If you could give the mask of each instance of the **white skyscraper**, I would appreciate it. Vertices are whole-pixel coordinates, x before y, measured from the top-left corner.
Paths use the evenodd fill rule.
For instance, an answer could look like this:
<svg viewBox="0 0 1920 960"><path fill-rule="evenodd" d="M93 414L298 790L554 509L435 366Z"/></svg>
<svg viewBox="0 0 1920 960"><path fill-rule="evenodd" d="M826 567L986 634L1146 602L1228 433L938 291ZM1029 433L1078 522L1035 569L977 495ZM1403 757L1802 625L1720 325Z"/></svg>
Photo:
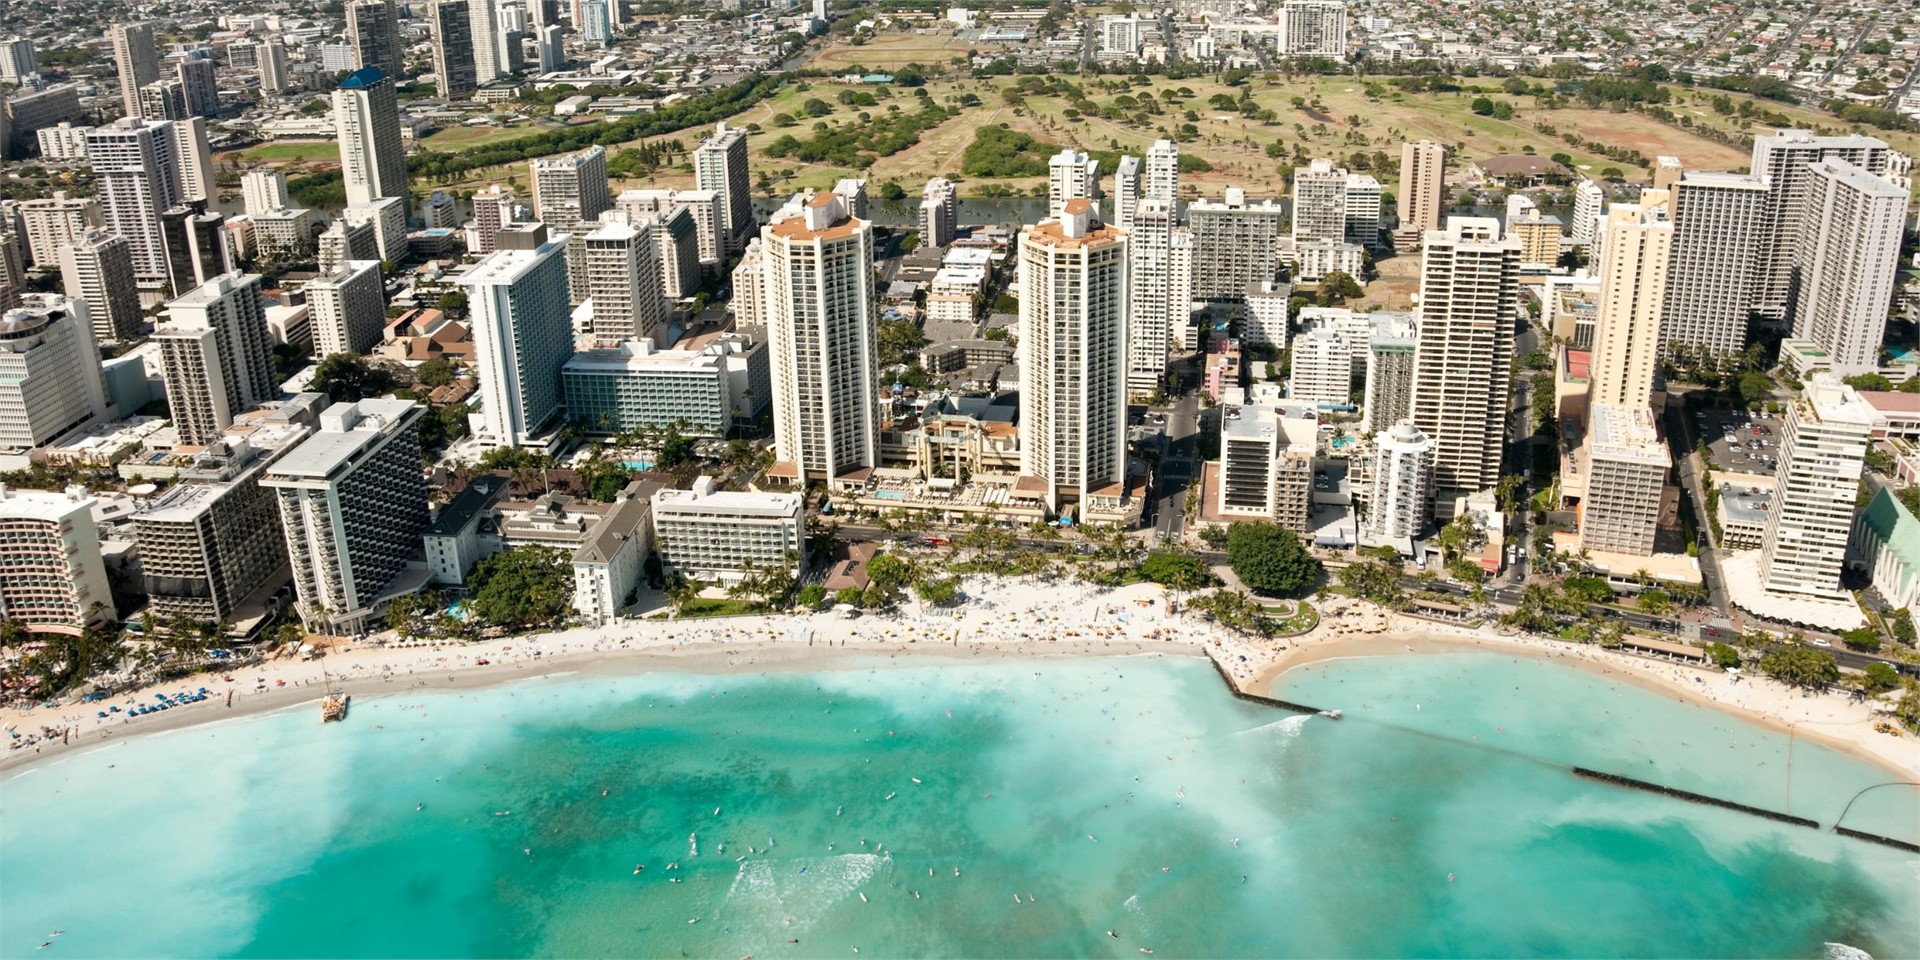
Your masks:
<svg viewBox="0 0 1920 960"><path fill-rule="evenodd" d="M159 216L185 200L176 143L171 122L149 123L130 116L94 130L88 135L88 155L98 186L106 229L129 239L136 283L143 289L158 290L168 282L169 272Z"/></svg>
<svg viewBox="0 0 1920 960"><path fill-rule="evenodd" d="M219 437L237 415L280 395L274 376L259 275L234 273L220 277L168 303L167 320L156 329L152 339L160 344L165 386L173 421L183 443L204 445Z"/></svg>
<svg viewBox="0 0 1920 960"><path fill-rule="evenodd" d="M1296 170L1293 183L1292 236L1296 244L1319 240L1346 241L1346 171L1335 167L1329 160L1315 159L1306 170Z"/></svg>
<svg viewBox="0 0 1920 960"><path fill-rule="evenodd" d="M1058 513L1066 502L1086 506L1094 497L1124 498L1126 477L1127 235L1100 223L1092 199L1068 199L1059 215L1025 229L1019 248L1020 315L1019 362L1023 380L1020 396L1022 474L1043 480L1048 508Z"/></svg>
<svg viewBox="0 0 1920 960"><path fill-rule="evenodd" d="M37 73L37 62L33 40L23 37L13 37L0 41L0 80L17 86L22 84L26 78Z"/></svg>
<svg viewBox="0 0 1920 960"><path fill-rule="evenodd" d="M130 340L137 336L143 319L133 271L130 242L126 237L95 230L58 249L66 296L86 302L94 339L101 343Z"/></svg>
<svg viewBox="0 0 1920 960"><path fill-rule="evenodd" d="M778 460L791 466L798 483L833 479L879 465L876 332L872 261L872 224L850 217L836 193L814 195L803 206L763 228L761 235L769 348L771 353L775 450Z"/></svg>
<svg viewBox="0 0 1920 960"><path fill-rule="evenodd" d="M1275 280L1278 264L1276 242L1281 238L1288 213L1285 206L1270 200L1257 203L1248 202L1242 189L1229 187L1224 201L1201 200L1188 205L1188 216L1194 242L1193 296L1198 300L1233 301L1242 300L1251 286Z"/></svg>
<svg viewBox="0 0 1920 960"><path fill-rule="evenodd" d="M1115 168L1112 196L1114 216L1112 221L1116 227L1123 230L1131 230L1134 207L1142 195L1143 185L1140 158L1128 155L1120 158Z"/></svg>
<svg viewBox="0 0 1920 960"><path fill-rule="evenodd" d="M1431 506L1434 462L1433 443L1409 421L1402 420L1375 438L1376 455L1373 484L1367 503L1366 532L1372 542L1402 547L1404 552L1410 552L1411 542L1425 531Z"/></svg>
<svg viewBox="0 0 1920 960"><path fill-rule="evenodd" d="M1127 389L1133 394L1148 395L1159 387L1167 367L1173 321L1184 318L1188 303L1176 301L1172 241L1175 226L1174 201L1160 196L1141 197L1134 206L1134 227L1128 231L1129 288Z"/></svg>
<svg viewBox="0 0 1920 960"><path fill-rule="evenodd" d="M1451 520L1456 499L1493 487L1500 475L1504 451L1514 328L1518 306L1518 268L1521 250L1518 239L1502 239L1499 222L1491 218L1448 217L1446 230L1429 232L1425 239L1413 390L1410 419L1435 444L1435 515Z"/></svg>
<svg viewBox="0 0 1920 960"><path fill-rule="evenodd" d="M363 68L349 75L332 95L336 135L338 139L346 197L349 204L364 204L383 198L408 196L404 149L401 140L397 103L392 81L376 68Z"/></svg>
<svg viewBox="0 0 1920 960"><path fill-rule="evenodd" d="M310 281L306 287L315 355L322 358L339 353L363 355L381 341L386 320L384 290L379 260L347 260L332 271Z"/></svg>
<svg viewBox="0 0 1920 960"><path fill-rule="evenodd" d="M944 247L952 243L957 231L959 201L954 184L945 178L936 177L929 180L923 189L923 197L920 207L920 243L925 246Z"/></svg>
<svg viewBox="0 0 1920 960"><path fill-rule="evenodd" d="M288 89L289 83L286 47L278 40L269 40L256 44L256 59L262 92L272 95L283 93Z"/></svg>
<svg viewBox="0 0 1920 960"><path fill-rule="evenodd" d="M1146 153L1146 182L1143 194L1149 196L1157 196L1178 202L1179 196L1179 148L1169 140L1161 139L1153 142Z"/></svg>
<svg viewBox="0 0 1920 960"><path fill-rule="evenodd" d="M104 224L99 202L91 198L71 197L64 191L55 191L52 197L21 201L17 208L19 223L24 233L25 253L35 267L46 268L58 263L58 247Z"/></svg>
<svg viewBox="0 0 1920 960"><path fill-rule="evenodd" d="M422 549L421 537L429 522L428 500L420 465L419 421L424 408L410 401L382 398L333 405L320 413L320 430L271 465L259 482L276 494L301 617L311 627L332 632L360 633L373 626L390 584Z"/></svg>
<svg viewBox="0 0 1920 960"><path fill-rule="evenodd" d="M1889 159L1889 145L1878 139L1861 135L1817 136L1805 130L1780 130L1773 135L1754 138L1750 169L1769 189L1767 216L1761 221L1765 229L1755 263L1755 311L1772 322L1791 323L1796 299L1792 285L1794 253L1798 240L1811 178L1808 170L1818 161L1837 158L1877 176L1885 173Z"/></svg>
<svg viewBox="0 0 1920 960"><path fill-rule="evenodd" d="M1668 356L1678 347L1715 356L1729 356L1747 345L1749 313L1757 304L1759 279L1750 266L1757 261L1772 232L1766 221L1771 196L1766 185L1755 176L1689 171L1673 190L1674 232L1662 318L1662 340ZM1590 262L1599 263L1604 254L1602 236L1590 235L1593 244Z"/></svg>
<svg viewBox="0 0 1920 960"><path fill-rule="evenodd" d="M1070 149L1064 149L1049 160L1049 208L1051 216L1059 216L1067 202L1074 199L1098 200L1098 161L1081 152Z"/></svg>
<svg viewBox="0 0 1920 960"><path fill-rule="evenodd" d="M1598 222L1605 208L1605 195L1603 189L1593 180L1582 178L1576 187L1573 219L1569 233L1575 245L1582 250L1589 249L1593 244L1599 227Z"/></svg>
<svg viewBox="0 0 1920 960"><path fill-rule="evenodd" d="M1839 580L1858 500L1859 478L1875 416L1874 409L1831 374L1818 374L1791 403L1781 435L1774 501L1766 523L1760 566L1762 585L1769 592L1840 599L1849 597Z"/></svg>
<svg viewBox="0 0 1920 960"><path fill-rule="evenodd" d="M1323 57L1340 59L1346 56L1347 5L1339 0L1285 0L1279 15L1279 50L1283 55L1293 57Z"/></svg>
<svg viewBox="0 0 1920 960"><path fill-rule="evenodd" d="M511 72L507 68L502 40L504 32L500 17L497 0L469 0L469 26L476 83L481 87L490 84Z"/></svg>
<svg viewBox="0 0 1920 960"><path fill-rule="evenodd" d="M592 301L591 324L587 332L603 343L645 340L664 347L667 334L667 303L662 290L662 277L653 221L625 217L632 222L605 223L586 236L585 247L589 297Z"/></svg>
<svg viewBox="0 0 1920 960"><path fill-rule="evenodd" d="M549 237L543 225L503 228L497 238L498 248L456 281L468 294L486 439L497 445L517 447L530 444L558 419L563 403L560 371L573 351L565 251L569 237L565 234Z"/></svg>
<svg viewBox="0 0 1920 960"><path fill-rule="evenodd" d="M723 197L728 233L728 254L740 250L755 233L755 221L752 209L751 186L747 152L747 134L744 129L728 127L724 122L719 122L714 134L701 141L696 149L694 158L696 183L700 189L717 191Z"/></svg>
<svg viewBox="0 0 1920 960"><path fill-rule="evenodd" d="M292 207L285 174L272 170L254 170L242 175L242 184L245 213L253 215Z"/></svg>
<svg viewBox="0 0 1920 960"><path fill-rule="evenodd" d="M1807 169L1807 189L1793 257L1795 303L1793 335L1817 343L1829 352L1833 370L1843 376L1876 370L1895 284L1909 195L1888 181L1838 158L1816 162Z"/></svg>
<svg viewBox="0 0 1920 960"><path fill-rule="evenodd" d="M1642 411L1649 406L1661 352L1661 321L1674 233L1667 191L1644 190L1639 204L1613 204L1605 220L1606 236L1603 261L1600 265L1601 287L1588 389L1589 402Z"/></svg>
<svg viewBox="0 0 1920 960"><path fill-rule="evenodd" d="M53 295L31 295L26 306L0 314L0 448L16 454L45 444L81 426L109 416L109 406L98 352L94 344L86 302Z"/></svg>

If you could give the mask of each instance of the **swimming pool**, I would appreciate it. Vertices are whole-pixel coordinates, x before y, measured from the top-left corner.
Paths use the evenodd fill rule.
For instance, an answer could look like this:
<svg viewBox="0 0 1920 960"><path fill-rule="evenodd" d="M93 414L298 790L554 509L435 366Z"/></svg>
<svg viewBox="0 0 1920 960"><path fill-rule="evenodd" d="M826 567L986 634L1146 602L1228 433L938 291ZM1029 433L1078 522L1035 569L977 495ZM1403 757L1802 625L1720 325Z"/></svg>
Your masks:
<svg viewBox="0 0 1920 960"><path fill-rule="evenodd" d="M899 491L886 491L882 490L871 494L875 499L899 501L904 501L906 498L906 493Z"/></svg>
<svg viewBox="0 0 1920 960"><path fill-rule="evenodd" d="M632 461L624 461L621 465L626 469L639 472L651 471L653 464L649 461L630 460Z"/></svg>

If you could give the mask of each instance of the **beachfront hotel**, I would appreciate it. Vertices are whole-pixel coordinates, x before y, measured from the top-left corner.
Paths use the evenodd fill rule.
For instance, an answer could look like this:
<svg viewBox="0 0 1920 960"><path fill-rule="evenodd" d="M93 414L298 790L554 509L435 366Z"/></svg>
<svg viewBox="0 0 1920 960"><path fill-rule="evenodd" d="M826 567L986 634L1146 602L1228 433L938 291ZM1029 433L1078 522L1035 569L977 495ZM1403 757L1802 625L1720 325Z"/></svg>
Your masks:
<svg viewBox="0 0 1920 960"><path fill-rule="evenodd" d="M1842 384L1834 374L1818 374L1791 404L1781 434L1776 493L1763 544L1759 572L1767 593L1844 600L1850 597L1839 582L1856 510L1859 480L1875 413L1854 388Z"/></svg>
<svg viewBox="0 0 1920 960"><path fill-rule="evenodd" d="M1126 492L1127 262L1127 235L1100 222L1092 200L1076 199L1066 201L1060 214L1024 230L1019 248L1020 316L1018 354L1023 380L1020 401L1023 475L1041 480L1048 509L1057 513L1065 503L1087 504L1095 498L1124 499Z"/></svg>
<svg viewBox="0 0 1920 960"><path fill-rule="evenodd" d="M301 615L310 628L358 633L375 626L380 605L393 594L414 591L422 582L395 583L419 551L428 521L428 497L420 466L419 421L423 408L409 400L370 399L329 407L320 414L320 430L273 464L260 483L276 493Z"/></svg>
<svg viewBox="0 0 1920 960"><path fill-rule="evenodd" d="M574 350L568 298L567 234L549 238L545 224L503 226L496 236L497 249L457 279L469 300L485 439L498 446L518 447L536 443L559 417L562 409L561 370Z"/></svg>
<svg viewBox="0 0 1920 960"><path fill-rule="evenodd" d="M8 490L0 484L0 590L0 617L21 623L31 631L77 634L89 626L113 621L114 605L101 552L100 540L92 514L95 500L76 487L62 493Z"/></svg>
<svg viewBox="0 0 1920 960"><path fill-rule="evenodd" d="M818 480L863 479L878 462L879 414L874 389L878 379L871 223L850 216L838 194L817 194L781 212L762 231L764 301L771 358L776 474L799 485Z"/></svg>
<svg viewBox="0 0 1920 960"><path fill-rule="evenodd" d="M652 519L655 544L664 572L696 581L735 583L746 577L748 570L788 569L798 575L805 563L804 495L800 493L718 492L712 477L702 476L687 490L659 490L652 495Z"/></svg>

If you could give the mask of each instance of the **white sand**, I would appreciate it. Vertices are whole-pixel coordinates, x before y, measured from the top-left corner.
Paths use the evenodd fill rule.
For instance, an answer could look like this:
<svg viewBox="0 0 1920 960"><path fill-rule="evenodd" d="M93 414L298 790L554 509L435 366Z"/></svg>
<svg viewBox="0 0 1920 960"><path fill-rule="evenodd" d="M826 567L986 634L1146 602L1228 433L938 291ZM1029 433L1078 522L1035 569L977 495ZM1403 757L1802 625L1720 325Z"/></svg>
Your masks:
<svg viewBox="0 0 1920 960"><path fill-rule="evenodd" d="M398 645L348 644L314 661L280 659L228 673L201 674L95 704L0 711L0 725L23 734L0 759L0 767L25 763L75 745L296 705L314 712L327 682L360 698L428 688L459 689L575 671L768 672L869 666L882 657L895 663L1066 655L1213 654L1247 691L1265 693L1274 678L1294 666L1345 656L1375 656L1476 646L1560 659L1570 665L1647 685L1753 720L1796 731L1897 771L1920 774L1920 741L1874 732L1877 710L1836 693L1808 695L1757 677L1738 677L1556 641L1522 638L1393 615L1358 601L1334 597L1322 606L1322 625L1304 637L1268 642L1229 633L1195 615L1167 613L1166 592L1151 583L1107 590L1076 582L972 576L963 585L971 601L952 612L923 611L910 600L894 614L846 619L830 613L676 621L638 621L470 644ZM208 701L138 718L97 713L114 704L153 703L153 693L200 689L213 692Z"/></svg>

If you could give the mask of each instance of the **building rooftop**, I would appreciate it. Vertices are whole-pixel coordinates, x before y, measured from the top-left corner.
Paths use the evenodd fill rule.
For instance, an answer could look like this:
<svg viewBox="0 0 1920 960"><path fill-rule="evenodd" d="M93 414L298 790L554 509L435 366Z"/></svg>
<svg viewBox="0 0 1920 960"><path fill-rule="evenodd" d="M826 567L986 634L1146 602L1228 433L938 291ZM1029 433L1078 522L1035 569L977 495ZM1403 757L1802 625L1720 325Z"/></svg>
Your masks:
<svg viewBox="0 0 1920 960"><path fill-rule="evenodd" d="M498 249L478 262L454 281L461 286L493 286L510 285L518 280L544 258L563 249L570 238L569 234L562 233L550 237L536 249Z"/></svg>
<svg viewBox="0 0 1920 960"><path fill-rule="evenodd" d="M1589 411L1588 446L1592 458L1640 463L1665 467L1669 462L1666 448L1661 441L1650 412L1647 408L1618 406L1609 404L1594 404Z"/></svg>
<svg viewBox="0 0 1920 960"><path fill-rule="evenodd" d="M385 74L377 68L372 66L366 66L350 74L339 83L339 89L353 90L364 89L375 86L387 80Z"/></svg>
<svg viewBox="0 0 1920 960"><path fill-rule="evenodd" d="M652 481L636 480L622 489L621 498L590 532L586 540L571 558L575 563L607 563L618 553L620 544L629 539L646 523L651 514L653 495L663 489L663 485Z"/></svg>
<svg viewBox="0 0 1920 960"><path fill-rule="evenodd" d="M436 513L426 532L430 536L456 536L474 521L493 502L507 489L508 478L487 474L476 477L457 495Z"/></svg>
<svg viewBox="0 0 1920 960"><path fill-rule="evenodd" d="M690 490L659 490L653 494L653 505L656 518L663 514L720 512L739 516L777 518L794 516L802 507L803 497L801 493L782 493L714 491L711 477L700 477Z"/></svg>
<svg viewBox="0 0 1920 960"><path fill-rule="evenodd" d="M33 490L11 490L0 485L0 518L13 519L24 519L55 522L80 510L90 511L96 499L77 488L64 492Z"/></svg>
<svg viewBox="0 0 1920 960"><path fill-rule="evenodd" d="M269 470L270 477L309 478L324 478L371 446L389 432L389 425L408 416L418 407L413 401L387 398L377 398L330 407L323 413L322 429L279 460ZM349 424L345 429L340 429L340 424Z"/></svg>

